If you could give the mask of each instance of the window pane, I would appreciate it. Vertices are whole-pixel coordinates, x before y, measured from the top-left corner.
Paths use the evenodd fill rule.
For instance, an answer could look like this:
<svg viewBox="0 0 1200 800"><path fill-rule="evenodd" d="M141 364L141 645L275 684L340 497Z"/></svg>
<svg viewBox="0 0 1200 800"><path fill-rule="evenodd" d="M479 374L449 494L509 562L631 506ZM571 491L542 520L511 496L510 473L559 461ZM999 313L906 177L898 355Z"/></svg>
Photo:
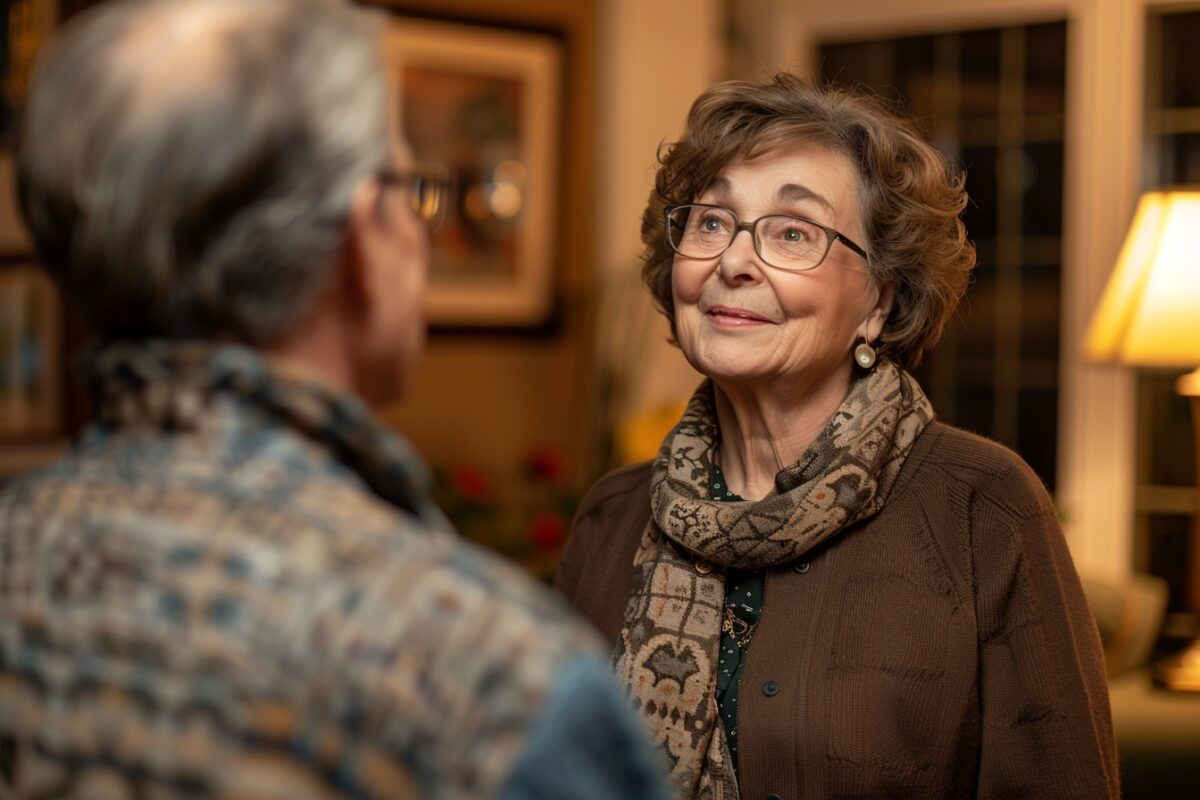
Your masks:
<svg viewBox="0 0 1200 800"><path fill-rule="evenodd" d="M989 434L994 426L994 394L990 386L981 386L960 385L955 394L956 415L955 424L968 430L985 435Z"/></svg>
<svg viewBox="0 0 1200 800"><path fill-rule="evenodd" d="M1178 372L1141 371L1138 377L1139 437L1144 449L1143 465L1138 483L1165 486L1193 486L1195 481L1191 415L1187 399L1173 391Z"/></svg>
<svg viewBox="0 0 1200 800"><path fill-rule="evenodd" d="M958 335L959 356L966 358L993 358L995 349L995 328L997 296L995 267L982 261L976 268L972 285L959 308L960 328Z"/></svg>
<svg viewBox="0 0 1200 800"><path fill-rule="evenodd" d="M1196 67L1196 48L1200 38L1200 12L1167 14L1161 16L1162 66L1161 97L1164 108L1172 108L1200 106L1200 71Z"/></svg>
<svg viewBox="0 0 1200 800"><path fill-rule="evenodd" d="M1016 450L1044 480L1052 490L1054 485L1057 431L1057 408L1058 394L1057 390L1025 389L1019 393L1018 427Z"/></svg>
<svg viewBox="0 0 1200 800"><path fill-rule="evenodd" d="M1023 194L1023 234L1027 236L1053 236L1061 232L1061 219L1063 180L1063 145L1061 141L1029 143L1024 148L1024 168L1027 187Z"/></svg>
<svg viewBox="0 0 1200 800"><path fill-rule="evenodd" d="M1025 109L1027 114L1062 114L1065 107L1065 23L1056 22L1029 26L1025 30Z"/></svg>
<svg viewBox="0 0 1200 800"><path fill-rule="evenodd" d="M960 35L960 75L962 84L961 95L961 116L964 121L996 119L999 113L1000 33L999 28L982 31L970 31Z"/></svg>
<svg viewBox="0 0 1200 800"><path fill-rule="evenodd" d="M1200 183L1200 132L1162 136L1160 145L1159 183L1163 185Z"/></svg>
<svg viewBox="0 0 1200 800"><path fill-rule="evenodd" d="M1168 609L1177 610L1191 608L1186 594L1189 578L1192 516L1175 514L1149 514L1147 518L1147 535L1150 545L1147 565L1134 565L1165 579L1169 582Z"/></svg>
<svg viewBox="0 0 1200 800"><path fill-rule="evenodd" d="M935 50L933 37L923 36L898 39L895 44L895 75L900 78L899 84L907 112L926 121L934 115L937 100L936 96L940 89L938 82L939 78L935 70Z"/></svg>
<svg viewBox="0 0 1200 800"><path fill-rule="evenodd" d="M1022 297L1020 327L1020 350L1023 358L1055 361L1059 350L1059 333L1060 281L1057 269L1041 267L1024 267L1022 271Z"/></svg>
<svg viewBox="0 0 1200 800"><path fill-rule="evenodd" d="M970 237L974 239L995 236L997 229L997 215L998 211L997 196L997 146L987 146L965 147L962 151L962 159L967 175L967 190L971 200L963 214L963 219Z"/></svg>
<svg viewBox="0 0 1200 800"><path fill-rule="evenodd" d="M948 323L941 343L928 355L918 377L944 420L995 438L1025 454L1044 482L1052 486L1056 467L1057 393L1060 285L1066 24L1062 21L1035 25L893 38L887 52L879 40L834 43L821 49L824 76L840 84L860 80L888 97L900 88L905 108L929 122L929 134L940 149L963 166L970 203L962 214L970 238L976 243L979 265L959 311ZM884 62L891 64L886 75L879 71Z"/></svg>
<svg viewBox="0 0 1200 800"><path fill-rule="evenodd" d="M832 44L821 49L822 73L842 85L864 84L875 87L885 85L892 75L893 53L892 43L885 40L844 45ZM895 97L894 91L890 96Z"/></svg>

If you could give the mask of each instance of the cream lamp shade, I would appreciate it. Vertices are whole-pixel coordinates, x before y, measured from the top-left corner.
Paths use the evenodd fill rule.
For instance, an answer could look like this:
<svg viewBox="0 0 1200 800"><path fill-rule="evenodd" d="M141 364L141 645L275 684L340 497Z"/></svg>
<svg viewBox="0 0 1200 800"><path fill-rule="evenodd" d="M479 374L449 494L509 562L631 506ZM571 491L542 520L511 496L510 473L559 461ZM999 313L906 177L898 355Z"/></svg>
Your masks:
<svg viewBox="0 0 1200 800"><path fill-rule="evenodd" d="M1084 350L1091 360L1141 366L1194 368L1200 365L1200 187L1147 192L1140 199L1132 225L1086 337Z"/></svg>

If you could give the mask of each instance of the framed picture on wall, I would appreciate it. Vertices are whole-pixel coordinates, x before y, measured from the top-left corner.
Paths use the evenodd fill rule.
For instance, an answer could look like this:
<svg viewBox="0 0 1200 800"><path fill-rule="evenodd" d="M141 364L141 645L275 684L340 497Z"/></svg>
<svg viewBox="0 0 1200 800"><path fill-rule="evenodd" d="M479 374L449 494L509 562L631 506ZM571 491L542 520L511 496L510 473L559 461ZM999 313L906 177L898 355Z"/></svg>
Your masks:
<svg viewBox="0 0 1200 800"><path fill-rule="evenodd" d="M27 441L52 437L60 432L62 403L60 381L61 333L61 312L57 290L44 272L31 262L0 265L0 441Z"/></svg>
<svg viewBox="0 0 1200 800"><path fill-rule="evenodd" d="M532 327L544 323L553 311L559 175L560 95L562 44L555 36L474 25L394 17L386 34L404 131L418 161L436 163L448 169L455 187L442 222L432 234L431 273L428 313L432 325L454 327Z"/></svg>

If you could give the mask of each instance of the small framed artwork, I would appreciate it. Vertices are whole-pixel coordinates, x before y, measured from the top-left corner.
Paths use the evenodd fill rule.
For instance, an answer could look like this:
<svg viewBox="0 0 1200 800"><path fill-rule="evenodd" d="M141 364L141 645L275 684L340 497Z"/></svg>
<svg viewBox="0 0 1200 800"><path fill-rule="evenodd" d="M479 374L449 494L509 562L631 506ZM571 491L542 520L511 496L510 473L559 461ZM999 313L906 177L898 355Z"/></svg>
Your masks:
<svg viewBox="0 0 1200 800"><path fill-rule="evenodd" d="M451 327L535 327L544 323L553 311L557 224L562 44L555 36L463 24L394 17L386 34L389 56L397 72L398 103L404 132L417 160L447 167L456 186L441 223L431 236L431 279L427 307L430 324Z"/></svg>
<svg viewBox="0 0 1200 800"><path fill-rule="evenodd" d="M43 439L58 434L61 425L60 340L61 324L59 298L56 288L43 271L30 262L0 265L0 440L9 441Z"/></svg>

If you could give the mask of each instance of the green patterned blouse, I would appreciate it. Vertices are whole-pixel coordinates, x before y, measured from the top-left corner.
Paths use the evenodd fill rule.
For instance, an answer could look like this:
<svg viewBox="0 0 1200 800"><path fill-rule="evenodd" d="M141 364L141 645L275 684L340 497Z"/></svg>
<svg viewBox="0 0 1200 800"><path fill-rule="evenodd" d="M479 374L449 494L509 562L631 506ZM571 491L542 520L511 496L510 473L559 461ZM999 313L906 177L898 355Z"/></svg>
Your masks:
<svg viewBox="0 0 1200 800"><path fill-rule="evenodd" d="M725 726L736 773L738 746L736 721L738 694L753 633L762 611L764 588L763 574L730 569L726 577L726 599L718 663L717 686L717 697L720 714ZM721 501L740 501L744 499L729 491L719 466L713 464L710 486L711 499Z"/></svg>

